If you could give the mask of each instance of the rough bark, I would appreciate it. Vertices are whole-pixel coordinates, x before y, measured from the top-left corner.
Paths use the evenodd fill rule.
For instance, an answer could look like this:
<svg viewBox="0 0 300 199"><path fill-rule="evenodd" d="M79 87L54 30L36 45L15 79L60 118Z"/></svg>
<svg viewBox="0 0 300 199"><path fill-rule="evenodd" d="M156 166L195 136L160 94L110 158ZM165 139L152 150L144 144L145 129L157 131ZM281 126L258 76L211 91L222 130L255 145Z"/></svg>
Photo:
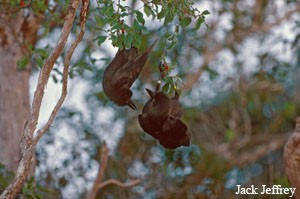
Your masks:
<svg viewBox="0 0 300 199"><path fill-rule="evenodd" d="M0 93L0 146L1 150L0 157L0 161L7 169L15 172L17 168L18 160L20 156L20 149L19 144L26 119L29 114L29 85L30 67L20 71L17 67L17 61L21 58L26 55L27 50L24 46L24 43L34 45L36 39L37 31L42 17L32 15L24 16L23 10L19 10L12 18L12 13L7 13L0 15Z"/></svg>
<svg viewBox="0 0 300 199"><path fill-rule="evenodd" d="M68 68L74 51L78 44L82 39L85 32L85 27L89 2L88 0L82 0L82 6L80 14L81 23L80 24L81 30L78 36L67 52L64 64L63 81L62 93L60 98L52 112L50 117L45 126L40 129L35 133L40 110L45 88L49 79L50 73L52 71L54 64L63 51L72 28L76 14L80 1L78 0L70 1L65 20L60 37L55 47L49 56L45 61L40 73L31 108L29 116L24 127L21 142L21 157L17 169L16 175L13 181L3 192L0 197L0 199L11 199L16 198L17 193L19 192L24 185L31 169L32 165L32 161L36 145L42 136L48 129L53 121L65 98L67 93Z"/></svg>
<svg viewBox="0 0 300 199"><path fill-rule="evenodd" d="M294 132L289 139L286 144L284 148L284 162L286 174L290 183L291 187L296 188L295 194L295 198L300 198L300 117L298 117L296 121L296 127Z"/></svg>

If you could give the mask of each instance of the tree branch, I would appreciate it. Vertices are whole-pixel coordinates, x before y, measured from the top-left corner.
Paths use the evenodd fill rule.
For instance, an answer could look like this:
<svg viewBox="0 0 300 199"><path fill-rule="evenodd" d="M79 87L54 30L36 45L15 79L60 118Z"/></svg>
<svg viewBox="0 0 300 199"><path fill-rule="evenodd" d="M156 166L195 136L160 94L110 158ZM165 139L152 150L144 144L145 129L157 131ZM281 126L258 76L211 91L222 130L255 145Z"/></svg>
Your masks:
<svg viewBox="0 0 300 199"><path fill-rule="evenodd" d="M300 118L299 116L296 120L296 127L294 132L290 137L285 145L284 150L284 161L285 171L290 183L291 187L297 188L296 189L295 194L295 198L300 198L300 177L299 179L300 173Z"/></svg>
<svg viewBox="0 0 300 199"><path fill-rule="evenodd" d="M107 146L105 143L102 147L101 152L101 157L100 164L98 169L98 173L95 181L92 187L87 193L85 199L92 199L96 198L97 194L99 190L100 189L111 184L114 184L120 187L124 188L134 186L141 182L139 179L132 180L132 181L127 183L123 183L119 181L114 179L110 179L103 182L104 175L107 165L108 159L108 155L109 151Z"/></svg>
<svg viewBox="0 0 300 199"><path fill-rule="evenodd" d="M36 144L39 140L48 129L53 122L56 115L58 111L61 107L64 101L67 94L68 74L70 61L75 49L81 41L85 33L86 27L87 11L88 13L89 1L87 0L83 0L82 3L83 3L80 14L81 20L80 26L81 30L76 39L72 44L66 55L65 61L64 62L63 79L62 88L62 92L60 98L54 108L46 124L39 130L38 131L34 139L34 141Z"/></svg>
<svg viewBox="0 0 300 199"><path fill-rule="evenodd" d="M39 115L41 105L44 94L44 90L47 84L51 72L55 63L62 52L65 46L72 27L73 25L74 20L76 11L79 5L79 0L72 0L68 8L68 14L66 15L65 22L62 29L61 35L58 41L56 46L53 50L52 52L47 59L46 59L44 64L39 75L38 82L38 84L35 92L34 95L30 117L27 128L25 128L25 130L24 135L28 142L29 141L33 138L34 131L35 131Z"/></svg>
<svg viewBox="0 0 300 199"><path fill-rule="evenodd" d="M111 184L113 184L123 188L134 186L140 183L142 181L138 179L133 180L129 182L125 183L120 182L114 179L109 179L111 180L107 180L103 182L100 185L99 183L98 189L100 189Z"/></svg>
<svg viewBox="0 0 300 199"><path fill-rule="evenodd" d="M44 95L44 90L47 84L51 72L55 63L65 47L67 40L72 28L75 17L76 11L79 5L80 0L74 0L70 2L67 13L60 37L56 46L52 52L49 56L45 61L43 66L40 72L36 90L35 91L32 106L31 112L28 120L24 128L23 135L21 142L21 156L15 178L12 183L4 190L0 197L0 199L11 199L16 198L17 193L19 192L25 183L30 170L30 166L31 166L36 144L44 133L49 127L53 121L56 114L58 110L61 106L64 100L67 93L67 89L68 69L70 61L74 51L78 44L81 40L84 34L85 30L85 25L88 6L89 1L83 0L81 12L81 31L76 40L72 45L67 53L64 65L64 70L63 85L62 94L49 119L45 126L37 132L37 136L35 138L33 137L36 127L39 116L40 109L42 100Z"/></svg>
<svg viewBox="0 0 300 199"><path fill-rule="evenodd" d="M98 188L102 181L104 176L105 171L107 166L108 156L109 151L107 145L105 144L103 144L101 151L101 157L100 164L98 169L98 173L95 181L92 187L88 193L86 195L86 199L92 199L96 198L97 193L99 188Z"/></svg>

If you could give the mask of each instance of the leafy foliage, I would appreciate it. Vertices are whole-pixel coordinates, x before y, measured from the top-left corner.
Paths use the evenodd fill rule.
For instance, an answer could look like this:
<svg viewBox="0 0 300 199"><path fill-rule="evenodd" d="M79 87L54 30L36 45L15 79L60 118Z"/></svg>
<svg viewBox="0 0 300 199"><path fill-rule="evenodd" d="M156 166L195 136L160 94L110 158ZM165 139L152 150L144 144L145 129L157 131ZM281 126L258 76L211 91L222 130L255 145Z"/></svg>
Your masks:
<svg viewBox="0 0 300 199"><path fill-rule="evenodd" d="M39 199L44 198L44 196L49 193L51 193L47 189L39 185L37 185L33 177L31 179L27 181L25 185L22 189L22 193L21 194L27 199ZM15 175L14 173L5 169L4 165L0 163L0 193L11 183Z"/></svg>
<svg viewBox="0 0 300 199"><path fill-rule="evenodd" d="M175 0L151 2L144 1L144 13L139 10L135 10L128 6L123 6L120 2L116 4L110 0L98 0L99 11L99 15L95 15L98 27L107 35L98 35L95 39L99 45L106 41L107 37L111 40L113 45L119 48L128 48L132 46L139 48L141 44L141 31L147 31L147 27L145 25L146 20L145 19L144 14L148 17L152 16L152 20L164 20L164 25L167 31L165 33L163 37L169 44L168 49L172 49L177 43L177 36L180 27L183 29L190 25L193 19L196 21L194 28L195 31L198 30L205 19L205 16L210 13L206 10L202 13L196 8L193 7L193 3L190 1L179 1ZM176 27L174 31L169 30L174 24ZM127 21L132 21L132 25ZM108 23L109 27L106 27Z"/></svg>

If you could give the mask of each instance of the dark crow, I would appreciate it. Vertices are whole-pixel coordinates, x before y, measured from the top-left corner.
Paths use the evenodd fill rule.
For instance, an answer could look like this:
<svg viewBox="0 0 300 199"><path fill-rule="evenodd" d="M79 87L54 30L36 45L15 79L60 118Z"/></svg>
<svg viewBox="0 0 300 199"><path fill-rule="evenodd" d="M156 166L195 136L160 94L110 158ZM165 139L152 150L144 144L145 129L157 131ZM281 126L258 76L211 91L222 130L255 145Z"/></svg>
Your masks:
<svg viewBox="0 0 300 199"><path fill-rule="evenodd" d="M190 146L190 137L191 137L187 126L179 119L175 119L174 124L174 125L169 127L172 127L167 129L169 130L162 131L157 134L159 135L157 139L159 140L160 144L166 148L170 149L174 149L181 146Z"/></svg>
<svg viewBox="0 0 300 199"><path fill-rule="evenodd" d="M176 125L176 120L181 118L183 114L182 108L179 102L179 96L180 96L177 91L175 91L175 95L171 98L171 108L169 113L169 117L167 119L164 123L162 129L163 132L168 131L173 128L174 125Z"/></svg>
<svg viewBox="0 0 300 199"><path fill-rule="evenodd" d="M105 70L104 72L103 79L102 83L105 94L114 102L119 106L123 106L127 105L135 111L136 107L132 100L131 101L132 92L130 88L139 75L148 58L149 54L153 47L155 43L155 41L148 49L145 53L139 54L137 48L133 47L129 49L123 50L118 51L115 57Z"/></svg>
<svg viewBox="0 0 300 199"><path fill-rule="evenodd" d="M149 89L146 89L150 97L150 98L146 103L143 108L142 112L143 113L138 116L139 123L143 130L151 135L155 138L157 138L157 133L161 130L163 125L167 119L169 115L171 108L171 101L167 95L166 95L162 92L154 92Z"/></svg>
<svg viewBox="0 0 300 199"><path fill-rule="evenodd" d="M190 135L188 131L188 127L180 119L183 114L182 109L179 103L179 94L176 92L174 97L171 99L165 94L162 92L154 92L148 89L146 89L150 96L150 98L143 107L142 114L140 114L138 118L140 125L144 131L154 137L154 138L159 140L160 144L166 148L170 149L174 149L181 146L190 146Z"/></svg>

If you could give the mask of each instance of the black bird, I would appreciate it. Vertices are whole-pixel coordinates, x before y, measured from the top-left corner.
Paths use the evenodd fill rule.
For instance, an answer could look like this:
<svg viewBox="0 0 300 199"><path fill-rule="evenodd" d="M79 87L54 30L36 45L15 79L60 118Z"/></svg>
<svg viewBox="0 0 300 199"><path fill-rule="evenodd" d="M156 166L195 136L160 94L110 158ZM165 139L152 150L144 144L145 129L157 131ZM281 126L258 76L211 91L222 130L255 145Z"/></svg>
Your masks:
<svg viewBox="0 0 300 199"><path fill-rule="evenodd" d="M190 133L189 133L187 125L183 123L180 119L182 117L183 113L182 108L179 102L179 93L175 90L175 95L172 97L171 102L171 109L169 115L169 116L165 121L159 134L158 141L159 139L160 144L166 148L173 149L182 146L189 146L190 144Z"/></svg>
<svg viewBox="0 0 300 199"><path fill-rule="evenodd" d="M132 100L131 101L132 92L130 88L139 75L148 58L149 54L153 47L156 42L154 42L147 50L147 51L139 55L137 48L133 47L129 49L121 50L118 51L115 57L105 70L104 72L103 79L102 83L105 94L114 102L119 106L123 106L127 105L135 111L136 107Z"/></svg>
<svg viewBox="0 0 300 199"><path fill-rule="evenodd" d="M154 138L159 140L160 144L166 148L170 149L174 149L181 146L190 146L190 135L188 131L188 127L180 119L183 114L182 109L179 103L179 95L176 91L173 98L171 99L166 95L162 92L153 91L146 89L150 96L150 98L144 106L142 112L138 117L140 125L144 131L154 137Z"/></svg>
<svg viewBox="0 0 300 199"><path fill-rule="evenodd" d="M181 146L190 146L190 138L191 138L187 125L183 123L180 119L175 119L175 120L174 124L164 131L163 130L157 135L159 135L157 139L159 140L160 144L166 148L170 149L174 149Z"/></svg>
<svg viewBox="0 0 300 199"><path fill-rule="evenodd" d="M150 97L150 98L143 107L142 114L139 115L138 118L140 125L144 131L151 135L155 138L158 139L158 134L159 134L161 130L163 125L169 116L169 114L171 110L171 101L167 95L166 95L162 92L154 92L149 89L146 89Z"/></svg>
<svg viewBox="0 0 300 199"><path fill-rule="evenodd" d="M175 94L171 99L171 109L169 115L169 116L165 122L162 128L162 129L164 132L170 130L168 129L172 129L173 126L176 125L176 120L181 118L183 114L182 108L179 102L179 96L180 96L178 92L176 91L175 90Z"/></svg>
<svg viewBox="0 0 300 199"><path fill-rule="evenodd" d="M182 108L179 102L179 98L180 96L178 92L176 91L175 90L175 95L171 98L172 106L170 114L172 116L179 119L182 117L183 113Z"/></svg>

